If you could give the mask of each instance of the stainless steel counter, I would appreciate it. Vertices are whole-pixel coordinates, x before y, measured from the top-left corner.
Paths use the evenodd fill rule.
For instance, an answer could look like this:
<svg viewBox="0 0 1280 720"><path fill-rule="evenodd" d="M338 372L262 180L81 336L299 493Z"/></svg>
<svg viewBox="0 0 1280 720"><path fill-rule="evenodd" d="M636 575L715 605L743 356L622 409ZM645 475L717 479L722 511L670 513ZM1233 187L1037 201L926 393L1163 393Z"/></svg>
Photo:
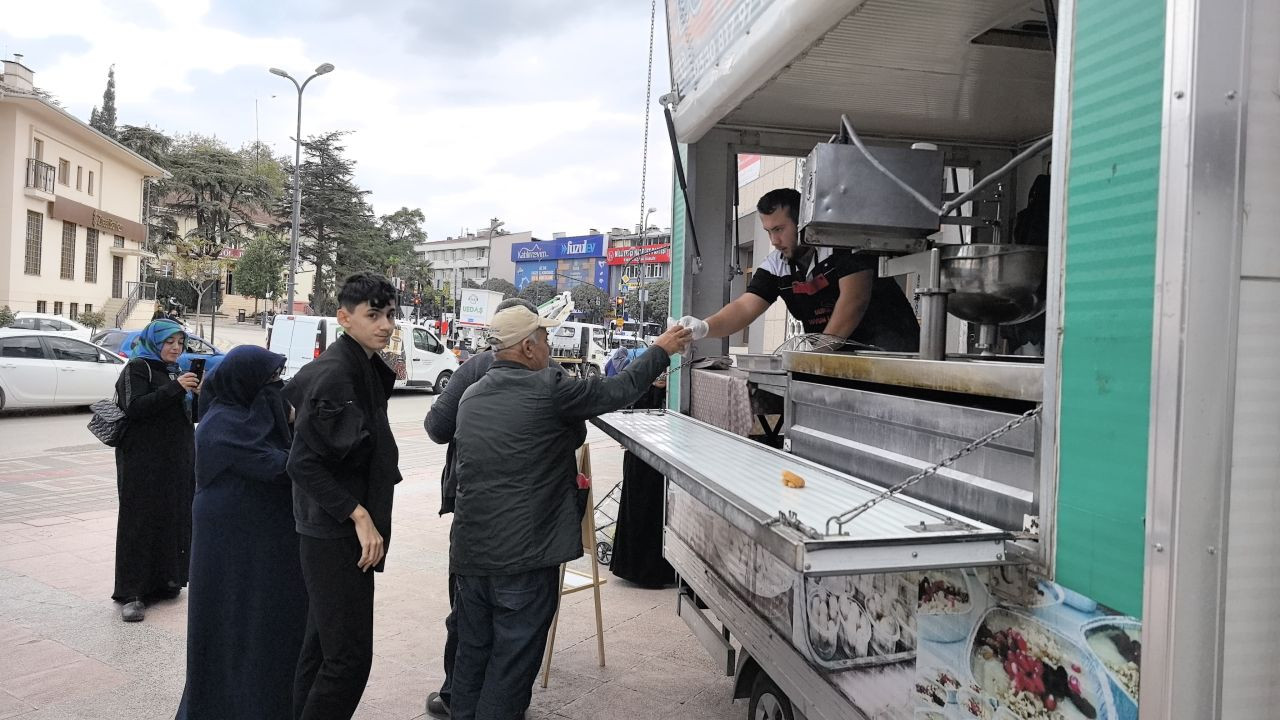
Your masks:
<svg viewBox="0 0 1280 720"><path fill-rule="evenodd" d="M1038 363L959 358L937 361L925 360L905 355L866 353L825 353L789 351L783 353L783 366L788 372L905 387L960 393L990 397L1038 402L1042 399L1043 365Z"/></svg>
<svg viewBox="0 0 1280 720"><path fill-rule="evenodd" d="M635 411L610 414L592 421L626 447L793 568L812 573L848 573L934 567L982 566L1004 562L1008 532L909 498L895 497L878 504L845 528L845 535L825 535L828 518L860 504L881 492L879 486L736 436L683 415L658 411ZM805 480L805 488L795 489L783 487L782 471L794 472ZM792 516L799 524L796 528L777 521L780 514Z"/></svg>

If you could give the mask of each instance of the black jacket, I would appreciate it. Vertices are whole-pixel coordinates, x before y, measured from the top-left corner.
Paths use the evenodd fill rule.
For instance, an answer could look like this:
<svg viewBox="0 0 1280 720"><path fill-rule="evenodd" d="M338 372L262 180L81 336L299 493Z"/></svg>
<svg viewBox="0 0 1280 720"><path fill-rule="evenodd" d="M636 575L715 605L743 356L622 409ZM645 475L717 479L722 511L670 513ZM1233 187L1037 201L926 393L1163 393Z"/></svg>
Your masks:
<svg viewBox="0 0 1280 720"><path fill-rule="evenodd" d="M293 503L297 532L311 537L336 538L355 535L355 527L349 516L358 504L364 506L389 547L394 487L402 478L398 468L398 449L390 429L387 414L387 403L396 375L379 356L369 357L361 346L349 336L343 335L315 360L304 366L285 389L286 397L296 409L295 433L287 468L293 483Z"/></svg>
<svg viewBox="0 0 1280 720"><path fill-rule="evenodd" d="M431 440L438 444L448 444L441 480L441 506L439 514L443 515L454 511L457 484L455 464L456 446L454 442L459 404L465 391L488 372L494 361L494 354L490 351L485 351L472 356L460 366L451 378L445 390L435 399L424 420L424 427Z"/></svg>
<svg viewBox="0 0 1280 720"><path fill-rule="evenodd" d="M586 438L585 419L624 408L637 400L668 365L668 354L655 346L614 378L577 380L554 366L537 372L511 362L496 361L485 375L463 394L454 437L457 447L457 495L450 549L450 572L466 575L506 575L555 566L582 555L580 516L576 503L576 450Z"/></svg>

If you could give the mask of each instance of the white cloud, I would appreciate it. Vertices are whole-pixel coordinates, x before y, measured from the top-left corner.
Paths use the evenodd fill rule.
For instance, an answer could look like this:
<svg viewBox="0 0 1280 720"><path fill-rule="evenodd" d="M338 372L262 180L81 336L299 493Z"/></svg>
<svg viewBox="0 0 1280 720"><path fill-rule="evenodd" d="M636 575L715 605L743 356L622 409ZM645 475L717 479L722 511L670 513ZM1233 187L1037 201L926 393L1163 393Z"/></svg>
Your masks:
<svg viewBox="0 0 1280 720"><path fill-rule="evenodd" d="M320 62L333 61L338 70L315 80L304 93L303 136L339 129L352 131L346 142L360 184L370 190L376 212L387 213L403 205L424 208L432 239L486 225L489 217L501 216L510 230L533 230L535 235L634 225L638 218L648 6L601 5L588 14L559 17L575 4L544 1L538 12L507 20L500 37L486 33L493 9L450 12L450 24L433 24L413 6L380 5L373 11L331 0L314 12L270 4L157 0L59 0L8 7L0 41L11 53L29 45L26 62L37 72L37 81L83 118L101 100L107 66L115 64L120 122L155 125L167 131L213 133L235 145L254 139L255 130L282 154L292 155L296 93L288 82L265 71L275 65L302 77ZM660 113L655 104L651 121L648 204L667 217L670 194L670 157ZM660 22L653 101L666 90L666 55Z"/></svg>

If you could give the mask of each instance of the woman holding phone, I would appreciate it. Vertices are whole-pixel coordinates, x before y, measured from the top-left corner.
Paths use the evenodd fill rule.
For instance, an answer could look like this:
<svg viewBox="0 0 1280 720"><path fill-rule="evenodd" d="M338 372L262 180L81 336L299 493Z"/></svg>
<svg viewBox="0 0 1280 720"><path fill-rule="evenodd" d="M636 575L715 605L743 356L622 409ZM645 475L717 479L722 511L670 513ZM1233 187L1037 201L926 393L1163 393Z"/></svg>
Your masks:
<svg viewBox="0 0 1280 720"><path fill-rule="evenodd" d="M142 331L117 382L117 400L127 419L126 431L115 451L119 500L113 600L122 604L122 619L127 622L143 621L147 604L160 599L174 599L187 583L191 529L191 505L194 489L194 437L190 393L199 393L200 380L193 372L182 373L177 363L185 347L186 336L179 324L168 320L154 320Z"/></svg>
<svg viewBox="0 0 1280 720"><path fill-rule="evenodd" d="M239 346L208 374L201 397L201 421L196 432L196 493L192 509L193 527L187 637L187 682L176 720L292 717L293 683L306 625L307 603L293 514L291 481L285 470L292 440L291 409L283 398L281 376L286 357L255 346Z"/></svg>

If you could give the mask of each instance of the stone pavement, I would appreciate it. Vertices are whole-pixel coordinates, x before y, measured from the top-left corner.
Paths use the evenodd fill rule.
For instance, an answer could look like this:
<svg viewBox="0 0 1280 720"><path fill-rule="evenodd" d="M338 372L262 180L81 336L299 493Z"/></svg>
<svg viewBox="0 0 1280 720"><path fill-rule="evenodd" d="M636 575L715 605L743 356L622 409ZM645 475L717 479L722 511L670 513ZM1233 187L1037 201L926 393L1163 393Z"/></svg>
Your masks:
<svg viewBox="0 0 1280 720"><path fill-rule="evenodd" d="M111 598L116 510L114 455L80 431L64 446L38 456L14 457L11 447L0 462L0 719L36 720L173 718L185 677L185 592L179 599L149 608L145 623L124 624ZM598 667L591 593L570 594L564 601L549 689L535 688L530 718L740 718L746 706L730 703L731 681L720 675L674 611L674 592L642 590L610 576L603 593L607 667ZM377 582L374 668L357 719L394 720L423 717L424 695L438 687L446 601L448 518L437 517L443 447L429 443L417 422L396 423L405 480L398 488L394 536L386 571ZM597 487L602 493L620 479L621 453L617 445L593 428L591 438Z"/></svg>

